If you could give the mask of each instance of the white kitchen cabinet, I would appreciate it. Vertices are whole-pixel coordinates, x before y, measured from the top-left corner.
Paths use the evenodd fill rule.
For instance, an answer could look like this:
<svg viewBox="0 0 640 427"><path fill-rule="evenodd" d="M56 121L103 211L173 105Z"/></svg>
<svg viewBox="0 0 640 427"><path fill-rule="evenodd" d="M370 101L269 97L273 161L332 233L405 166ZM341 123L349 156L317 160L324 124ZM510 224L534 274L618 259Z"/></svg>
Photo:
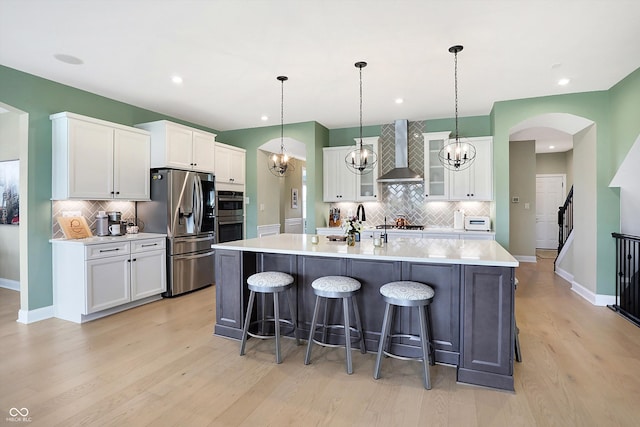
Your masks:
<svg viewBox="0 0 640 427"><path fill-rule="evenodd" d="M131 300L134 301L151 296L159 294L166 291L166 264L165 239L151 239L131 242Z"/></svg>
<svg viewBox="0 0 640 427"><path fill-rule="evenodd" d="M402 238L407 239L419 239L423 238L423 233L419 231L412 231L400 230L396 231L392 230L387 230L387 240L390 241L396 239Z"/></svg>
<svg viewBox="0 0 640 427"><path fill-rule="evenodd" d="M439 159L439 152L448 141L451 132L441 132L423 133L424 141L424 188L426 201L437 200L449 200L449 172L442 164Z"/></svg>
<svg viewBox="0 0 640 427"><path fill-rule="evenodd" d="M450 171L450 200L467 200L490 201L493 199L493 168L492 137L477 137L475 138L468 138L468 141L473 144L476 150L476 157L472 165L468 168L462 171Z"/></svg>
<svg viewBox="0 0 640 427"><path fill-rule="evenodd" d="M147 130L151 133L151 168L163 168L164 167L213 173L215 168L215 134L210 133L169 121L159 121L137 124L136 127Z"/></svg>
<svg viewBox="0 0 640 427"><path fill-rule="evenodd" d="M353 148L352 146L345 146L341 147L331 147L323 149L323 198L324 202L333 202L356 201L356 184L355 175L347 170L344 159Z"/></svg>
<svg viewBox="0 0 640 427"><path fill-rule="evenodd" d="M66 112L50 115L52 122L52 199L57 200L73 199L92 200L107 200L111 199L132 200L149 200L150 196L149 182L150 152L150 136L146 131Z"/></svg>
<svg viewBox="0 0 640 427"><path fill-rule="evenodd" d="M495 233L491 232L464 232L466 233L461 233L461 238L467 240L495 240Z"/></svg>
<svg viewBox="0 0 640 427"><path fill-rule="evenodd" d="M128 253L126 255L108 256L86 261L86 306L81 314L88 314L93 313L127 303L131 301L130 280L130 257Z"/></svg>
<svg viewBox="0 0 640 427"><path fill-rule="evenodd" d="M216 142L215 147L216 156L215 159L215 181L221 183L236 184L245 185L245 174L246 150L218 142Z"/></svg>
<svg viewBox="0 0 640 427"><path fill-rule="evenodd" d="M355 145L349 146L333 147L323 148L323 202L344 202L377 201L379 193L379 185L377 181L379 168L378 163L371 172L363 175L354 173L347 168L345 161L350 152L354 150ZM368 137L363 139L363 145L370 149L377 155L379 145L378 141L379 137Z"/></svg>
<svg viewBox="0 0 640 427"><path fill-rule="evenodd" d="M377 201L379 193L379 185L377 181L379 174L379 164L376 164L372 171L370 173L362 174L355 174L356 179L355 183L356 187L356 201ZM378 156L379 148L379 137L374 137L362 138L363 143L363 147L367 148L372 151ZM349 151L352 151L355 147L351 146ZM359 139L360 138L356 138L356 144Z"/></svg>
<svg viewBox="0 0 640 427"><path fill-rule="evenodd" d="M80 323L101 317L161 298L161 293L166 291L166 265L165 238L157 235L140 233L139 237L93 238L76 241L63 239L53 241L53 272L54 312L56 317Z"/></svg>

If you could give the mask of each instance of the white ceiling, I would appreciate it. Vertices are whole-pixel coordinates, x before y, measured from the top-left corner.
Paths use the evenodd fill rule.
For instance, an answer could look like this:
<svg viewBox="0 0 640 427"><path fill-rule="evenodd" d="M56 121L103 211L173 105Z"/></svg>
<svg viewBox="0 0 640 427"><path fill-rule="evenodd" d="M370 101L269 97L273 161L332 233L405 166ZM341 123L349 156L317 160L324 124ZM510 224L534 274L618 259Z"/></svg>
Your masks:
<svg viewBox="0 0 640 427"><path fill-rule="evenodd" d="M370 65L363 69L363 120L365 125L389 123L398 118L421 120L454 116L453 57L447 49L457 43L465 46L459 57L459 116L487 115L496 101L567 93L606 90L640 66L640 0L364 0L45 0L0 0L0 64L221 131L280 124L280 74L290 77L285 84L285 123L316 121L331 129L359 125L359 83L354 62L364 60ZM53 58L57 53L81 58L81 65L70 65ZM185 80L181 85L172 84L171 77L177 74ZM556 85L562 76L572 79L567 86ZM393 102L399 97L405 100L401 105Z"/></svg>

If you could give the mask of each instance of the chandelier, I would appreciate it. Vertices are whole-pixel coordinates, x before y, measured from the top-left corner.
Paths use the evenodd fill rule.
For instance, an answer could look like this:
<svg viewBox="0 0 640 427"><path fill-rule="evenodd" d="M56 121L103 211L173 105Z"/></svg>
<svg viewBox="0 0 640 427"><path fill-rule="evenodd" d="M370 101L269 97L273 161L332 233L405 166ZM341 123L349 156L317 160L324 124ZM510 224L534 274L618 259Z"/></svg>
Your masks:
<svg viewBox="0 0 640 427"><path fill-rule="evenodd" d="M288 76L278 76L277 80L281 82L281 128L280 149L280 153L275 153L270 156L267 161L269 169L274 176L283 177L292 172L295 168L292 159L286 154L284 146L284 135L283 137L284 129L284 82L288 80Z"/></svg>
<svg viewBox="0 0 640 427"><path fill-rule="evenodd" d="M373 171L377 162L377 157L373 150L364 146L362 141L363 137L362 126L363 128L362 119L362 68L367 67L367 62L355 62L355 67L359 69L360 79L360 105L359 131L360 136L354 150L348 153L345 158L345 163L348 170L356 174L367 174Z"/></svg>
<svg viewBox="0 0 640 427"><path fill-rule="evenodd" d="M449 48L449 52L454 54L454 66L455 72L454 76L455 96L455 135L454 140L445 144L439 152L439 159L442 165L446 168L453 171L459 171L467 169L473 162L476 156L476 149L469 141L461 141L459 136L458 123L458 88L457 65L457 54L464 49L462 45L456 45Z"/></svg>

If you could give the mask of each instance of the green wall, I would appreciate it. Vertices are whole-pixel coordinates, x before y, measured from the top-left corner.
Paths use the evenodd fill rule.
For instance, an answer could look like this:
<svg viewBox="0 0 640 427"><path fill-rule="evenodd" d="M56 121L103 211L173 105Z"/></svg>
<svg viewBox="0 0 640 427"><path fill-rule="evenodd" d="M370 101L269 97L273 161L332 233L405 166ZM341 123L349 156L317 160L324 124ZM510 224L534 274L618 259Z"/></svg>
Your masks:
<svg viewBox="0 0 640 427"><path fill-rule="evenodd" d="M491 135L491 120L490 116L472 116L459 118L459 135L467 137L486 136ZM348 128L333 129L329 130L329 146L341 146L355 144L354 139L360 137L360 131L359 127L352 127ZM455 123L455 118L440 119L424 120L424 132L432 132L451 131L454 135ZM380 136L382 125L376 125L363 127L363 137Z"/></svg>
<svg viewBox="0 0 640 427"><path fill-rule="evenodd" d="M595 230L597 243L597 294L614 294L614 260L615 248L610 233L619 229L619 196L617 191L610 189L608 185L615 172L612 159L614 148L619 143L612 138L610 92L606 91L592 92L497 102L494 106L491 114L494 140L494 178L496 193L495 208L496 226L496 240L508 248L509 242L509 164L508 159L510 129L527 119L543 114L554 113L566 113L585 118L595 122L597 129L596 155L597 159L596 173L597 179L595 191L597 195L597 230ZM640 87L635 93L636 101L640 93ZM574 170L581 166L574 164Z"/></svg>
<svg viewBox="0 0 640 427"><path fill-rule="evenodd" d="M610 92L611 104L611 117L612 137L614 153L612 157L612 166L616 170L621 164L634 142L640 134L640 68L611 88Z"/></svg>
<svg viewBox="0 0 640 427"><path fill-rule="evenodd" d="M247 238L256 237L258 212L257 207L257 168L266 168L266 164L258 164L257 148L272 139L281 138L281 126L274 126L228 131L218 133L216 140L225 143L242 147L246 149L246 194L251 200L246 210L247 226ZM309 230L317 227L318 210L316 204L317 199L322 200L322 147L328 145L328 130L315 122L307 122L284 125L284 135L302 142L306 145L307 189L307 219Z"/></svg>
<svg viewBox="0 0 640 427"><path fill-rule="evenodd" d="M28 157L28 192L20 197L27 197L29 208L29 222L20 226L27 226L28 252L28 307L21 307L25 311L50 306L52 302L52 281L51 246L49 242L52 230L51 205L51 156L52 128L49 115L63 111L68 111L117 123L128 125L150 121L166 119L192 126L215 133L217 131L123 103L31 75L0 65L0 102L10 105L29 114Z"/></svg>

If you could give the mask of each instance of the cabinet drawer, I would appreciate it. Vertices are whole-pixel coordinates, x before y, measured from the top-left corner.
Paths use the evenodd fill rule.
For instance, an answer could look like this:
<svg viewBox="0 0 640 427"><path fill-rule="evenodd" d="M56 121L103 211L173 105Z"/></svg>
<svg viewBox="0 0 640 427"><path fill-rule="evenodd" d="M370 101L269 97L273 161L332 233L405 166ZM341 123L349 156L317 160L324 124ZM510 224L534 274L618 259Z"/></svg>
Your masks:
<svg viewBox="0 0 640 427"><path fill-rule="evenodd" d="M90 245L86 246L85 251L85 260L89 260L93 259L124 255L129 255L129 242L112 242L114 243L109 243L94 245Z"/></svg>
<svg viewBox="0 0 640 427"><path fill-rule="evenodd" d="M165 245L166 239L162 238L152 239L132 241L131 244L131 253L137 253L150 251L162 249L165 249Z"/></svg>

